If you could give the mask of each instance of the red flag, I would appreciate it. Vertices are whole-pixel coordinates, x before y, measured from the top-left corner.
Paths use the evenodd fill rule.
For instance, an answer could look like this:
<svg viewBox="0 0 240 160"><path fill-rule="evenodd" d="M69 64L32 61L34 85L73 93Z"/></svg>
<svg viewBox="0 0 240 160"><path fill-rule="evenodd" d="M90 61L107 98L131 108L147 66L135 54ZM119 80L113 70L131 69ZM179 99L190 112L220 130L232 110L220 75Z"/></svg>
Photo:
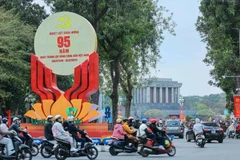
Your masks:
<svg viewBox="0 0 240 160"><path fill-rule="evenodd" d="M240 118L240 96L234 96L234 114L235 118Z"/></svg>
<svg viewBox="0 0 240 160"><path fill-rule="evenodd" d="M7 110L6 114L7 112L8 122L8 126L12 125L11 124L11 110Z"/></svg>

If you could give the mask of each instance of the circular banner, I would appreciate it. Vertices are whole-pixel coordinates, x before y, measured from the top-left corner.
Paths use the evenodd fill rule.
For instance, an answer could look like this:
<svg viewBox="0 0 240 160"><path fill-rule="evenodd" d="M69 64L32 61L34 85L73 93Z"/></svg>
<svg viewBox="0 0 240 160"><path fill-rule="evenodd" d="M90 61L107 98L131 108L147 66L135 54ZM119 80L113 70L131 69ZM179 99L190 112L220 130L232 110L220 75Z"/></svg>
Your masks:
<svg viewBox="0 0 240 160"><path fill-rule="evenodd" d="M74 13L68 12L60 12L52 15L45 19L39 27L36 33L34 43L35 53L38 58L45 66L53 71L53 73L60 75L70 75L74 73L74 68L82 63L89 58L90 54L96 51L97 47L97 39L95 31L90 22L83 17Z"/></svg>

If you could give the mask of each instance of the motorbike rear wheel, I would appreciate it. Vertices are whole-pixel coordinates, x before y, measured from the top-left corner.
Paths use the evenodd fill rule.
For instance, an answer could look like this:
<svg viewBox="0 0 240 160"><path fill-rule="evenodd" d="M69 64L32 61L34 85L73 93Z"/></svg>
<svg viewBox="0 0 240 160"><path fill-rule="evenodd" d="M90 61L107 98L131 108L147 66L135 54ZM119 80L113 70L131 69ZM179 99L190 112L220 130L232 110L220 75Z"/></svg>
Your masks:
<svg viewBox="0 0 240 160"><path fill-rule="evenodd" d="M111 146L109 149L109 153L113 156L117 156L118 154L119 153L115 151L115 147Z"/></svg>
<svg viewBox="0 0 240 160"><path fill-rule="evenodd" d="M40 152L42 156L42 157L46 158L50 158L51 157L53 153L49 151L53 150L52 149L50 146L44 145L43 147L42 145Z"/></svg>
<svg viewBox="0 0 240 160"><path fill-rule="evenodd" d="M176 153L176 148L173 146L172 145L169 149L169 152L167 154L171 157L173 157Z"/></svg>
<svg viewBox="0 0 240 160"><path fill-rule="evenodd" d="M19 150L16 157L17 157L17 160L32 160L32 154L30 150L31 149L21 149L23 150Z"/></svg>
<svg viewBox="0 0 240 160"><path fill-rule="evenodd" d="M148 154L145 150L144 152L144 148L143 146L139 152L139 154L143 157L148 157L149 156L149 152Z"/></svg>
<svg viewBox="0 0 240 160"><path fill-rule="evenodd" d="M37 156L39 152L39 149L37 145L36 144L32 144L32 148L30 149L32 153L32 156Z"/></svg>
<svg viewBox="0 0 240 160"><path fill-rule="evenodd" d="M66 149L58 146L55 150L54 153L56 159L59 160L64 160L68 157L65 155L60 153L62 149L63 150L67 150Z"/></svg>
<svg viewBox="0 0 240 160"><path fill-rule="evenodd" d="M87 156L89 160L95 160L98 156L98 151L96 147L90 147L92 148L87 148L86 150Z"/></svg>

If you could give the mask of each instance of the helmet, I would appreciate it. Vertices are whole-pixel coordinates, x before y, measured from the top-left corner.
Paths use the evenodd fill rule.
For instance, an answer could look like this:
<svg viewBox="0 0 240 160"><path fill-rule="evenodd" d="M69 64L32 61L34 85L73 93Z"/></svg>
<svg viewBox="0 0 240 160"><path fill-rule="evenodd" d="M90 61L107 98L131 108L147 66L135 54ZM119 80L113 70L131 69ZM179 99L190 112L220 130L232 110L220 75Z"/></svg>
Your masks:
<svg viewBox="0 0 240 160"><path fill-rule="evenodd" d="M17 120L19 120L19 118L18 117L14 117L13 120L13 122Z"/></svg>
<svg viewBox="0 0 240 160"><path fill-rule="evenodd" d="M55 118L56 121L58 119L61 118L61 115L56 115Z"/></svg>
<svg viewBox="0 0 240 160"><path fill-rule="evenodd" d="M129 117L128 120L134 120L134 118L133 117Z"/></svg>
<svg viewBox="0 0 240 160"><path fill-rule="evenodd" d="M157 120L156 119L152 119L149 121L153 124L157 122Z"/></svg>
<svg viewBox="0 0 240 160"><path fill-rule="evenodd" d="M5 123L9 120L7 118L3 118L2 121L4 123Z"/></svg>
<svg viewBox="0 0 240 160"><path fill-rule="evenodd" d="M145 119L144 117L142 120L142 123L146 123L147 121L146 117Z"/></svg>
<svg viewBox="0 0 240 160"><path fill-rule="evenodd" d="M73 116L69 116L68 119L69 122L71 122L75 119L74 118Z"/></svg>
<svg viewBox="0 0 240 160"><path fill-rule="evenodd" d="M121 121L126 122L129 120L125 118Z"/></svg>
<svg viewBox="0 0 240 160"><path fill-rule="evenodd" d="M116 121L117 124L118 122L118 124L122 122L122 119L118 118Z"/></svg>
<svg viewBox="0 0 240 160"><path fill-rule="evenodd" d="M48 119L54 118L53 117L52 115L48 115L47 118Z"/></svg>
<svg viewBox="0 0 240 160"><path fill-rule="evenodd" d="M196 118L195 120L196 124L200 123L200 119Z"/></svg>

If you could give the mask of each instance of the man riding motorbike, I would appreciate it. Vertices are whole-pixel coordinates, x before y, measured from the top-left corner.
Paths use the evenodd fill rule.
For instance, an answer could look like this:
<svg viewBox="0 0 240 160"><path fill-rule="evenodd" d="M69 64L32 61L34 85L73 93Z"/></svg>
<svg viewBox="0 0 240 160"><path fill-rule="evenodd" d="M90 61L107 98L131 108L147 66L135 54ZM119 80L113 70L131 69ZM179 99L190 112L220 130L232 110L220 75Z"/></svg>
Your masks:
<svg viewBox="0 0 240 160"><path fill-rule="evenodd" d="M13 119L13 123L12 124L9 128L9 130L15 130L13 131L17 132L19 138L22 140L23 144L25 143L26 138L22 136L19 135L19 133L26 132L25 130L21 130L20 125L20 119L18 117L14 117Z"/></svg>
<svg viewBox="0 0 240 160"><path fill-rule="evenodd" d="M152 119L150 120L151 124L150 123L149 127L155 135L156 137L157 142L160 144L159 148L162 149L166 149L163 147L164 139L162 135L166 134L165 133L165 131L158 129L157 125L156 124L157 120L156 119Z"/></svg>
<svg viewBox="0 0 240 160"><path fill-rule="evenodd" d="M61 115L56 115L55 118L55 122L52 128L52 132L54 137L60 139L64 140L69 142L71 147L70 151L78 151L76 150L78 149L74 148L73 143L73 139L69 134L69 132L65 131L62 125L62 120Z"/></svg>
<svg viewBox="0 0 240 160"><path fill-rule="evenodd" d="M135 136L136 136L137 131L133 129L130 128L129 124L129 120L127 119L123 119L123 123L122 125L123 129L127 134L125 137L126 148L127 146L128 148L128 144L131 140L134 144L134 146L137 146L138 140ZM130 120L130 125L132 125L131 122L133 120Z"/></svg>
<svg viewBox="0 0 240 160"><path fill-rule="evenodd" d="M9 138L3 136L7 135L10 135L14 133L12 131L8 131L8 129L7 124L8 120L7 118L3 118L2 121L2 122L0 126L0 144L4 144L6 147L7 155L9 156L15 153L15 152L12 140Z"/></svg>
<svg viewBox="0 0 240 160"><path fill-rule="evenodd" d="M54 116L51 115L47 116L47 122L44 127L44 135L47 140L54 140L53 134L52 131L53 121L53 117Z"/></svg>
<svg viewBox="0 0 240 160"><path fill-rule="evenodd" d="M198 134L204 133L203 132L203 127L201 123L200 124L200 119L196 118L195 123L193 127L193 130L196 137Z"/></svg>
<svg viewBox="0 0 240 160"><path fill-rule="evenodd" d="M148 130L148 127L146 123L147 123L147 119L143 118L145 119L142 119L142 123L139 128L139 136L142 138L149 138L153 140L154 141L154 145L158 145L156 138L156 135L152 133Z"/></svg>
<svg viewBox="0 0 240 160"><path fill-rule="evenodd" d="M84 145L86 141L84 138L79 138L78 133L82 134L86 134L84 132L84 130L81 130L76 127L74 123L74 118L73 116L69 116L68 119L68 129L70 134L72 134L72 136L77 142L81 142L81 150L84 150Z"/></svg>

